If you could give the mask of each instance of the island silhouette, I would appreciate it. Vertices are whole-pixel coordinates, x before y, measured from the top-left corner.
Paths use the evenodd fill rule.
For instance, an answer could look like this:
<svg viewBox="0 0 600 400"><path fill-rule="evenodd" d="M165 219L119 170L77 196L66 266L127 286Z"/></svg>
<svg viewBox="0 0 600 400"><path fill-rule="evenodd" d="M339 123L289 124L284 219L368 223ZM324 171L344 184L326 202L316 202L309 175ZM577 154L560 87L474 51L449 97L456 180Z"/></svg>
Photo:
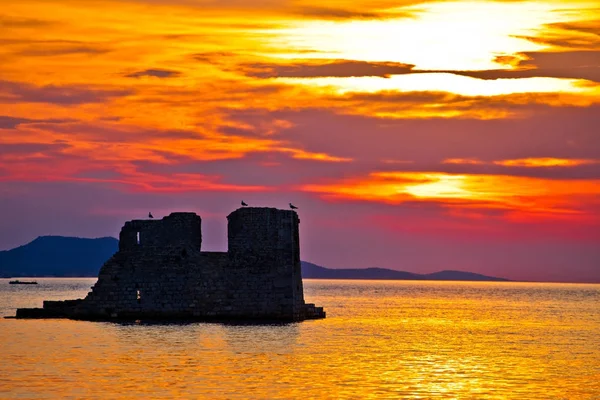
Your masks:
<svg viewBox="0 0 600 400"><path fill-rule="evenodd" d="M118 251L118 240L112 237L94 238L87 238L56 236L40 236L31 242L13 249L0 252L0 277L8 278L29 277L97 277L101 267L112 255ZM379 268L334 269L325 267L306 261L301 261L302 277L308 279L337 279L392 280L444 280L467 281L510 281L504 278L488 276L471 272L462 271L446 270L428 274L421 274L405 271Z"/></svg>

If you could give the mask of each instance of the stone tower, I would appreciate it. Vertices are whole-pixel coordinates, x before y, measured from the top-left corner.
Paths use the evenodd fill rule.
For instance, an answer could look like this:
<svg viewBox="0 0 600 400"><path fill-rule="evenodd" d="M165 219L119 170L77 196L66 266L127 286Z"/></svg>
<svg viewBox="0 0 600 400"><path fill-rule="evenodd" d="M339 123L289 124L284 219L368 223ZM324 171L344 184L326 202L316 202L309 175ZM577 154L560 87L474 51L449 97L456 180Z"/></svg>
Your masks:
<svg viewBox="0 0 600 400"><path fill-rule="evenodd" d="M297 213L291 210L281 210L274 208L241 208L228 215L228 244L229 268L240 270L246 270L248 274L267 277L273 280L272 298L270 304L285 305L285 309L280 311L296 320L300 317L304 303L300 258L299 235L299 219Z"/></svg>

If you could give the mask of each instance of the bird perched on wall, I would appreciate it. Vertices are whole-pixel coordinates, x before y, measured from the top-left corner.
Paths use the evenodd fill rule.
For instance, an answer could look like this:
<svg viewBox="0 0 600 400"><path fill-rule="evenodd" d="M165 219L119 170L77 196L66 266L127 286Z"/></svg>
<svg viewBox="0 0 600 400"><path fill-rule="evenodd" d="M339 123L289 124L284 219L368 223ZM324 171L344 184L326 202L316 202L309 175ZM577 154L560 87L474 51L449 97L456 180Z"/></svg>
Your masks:
<svg viewBox="0 0 600 400"><path fill-rule="evenodd" d="M149 211L148 218L153 219L154 218L151 212L150 213Z"/></svg>
<svg viewBox="0 0 600 400"><path fill-rule="evenodd" d="M297 209L299 208L295 206L291 203L289 203L289 207L293 210Z"/></svg>
<svg viewBox="0 0 600 400"><path fill-rule="evenodd" d="M241 205L244 207L245 207L249 205L247 204L243 201L241 201Z"/></svg>

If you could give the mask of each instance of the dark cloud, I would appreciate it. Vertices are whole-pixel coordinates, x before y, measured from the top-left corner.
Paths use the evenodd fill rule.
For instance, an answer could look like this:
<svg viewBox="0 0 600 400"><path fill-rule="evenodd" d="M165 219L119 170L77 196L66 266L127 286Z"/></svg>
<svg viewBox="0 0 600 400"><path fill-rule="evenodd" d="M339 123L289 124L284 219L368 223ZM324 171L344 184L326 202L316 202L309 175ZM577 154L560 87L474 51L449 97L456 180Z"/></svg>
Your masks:
<svg viewBox="0 0 600 400"><path fill-rule="evenodd" d="M177 71L162 69L148 69L140 71L134 72L124 76L131 78L149 77L164 78L171 78L178 77L182 74Z"/></svg>
<svg viewBox="0 0 600 400"><path fill-rule="evenodd" d="M145 160L133 161L132 164L136 166L138 171L146 173L174 175L179 174L198 174L223 177L224 182L236 185L252 185L287 188L310 183L317 179L341 179L351 174L360 174L364 172L365 164L345 163L324 163L318 160L300 159L295 159L292 154L274 151L255 152L247 154L244 157L201 161L186 157L174 155L168 156L169 164L163 164Z"/></svg>
<svg viewBox="0 0 600 400"><path fill-rule="evenodd" d="M238 55L236 53L224 52L204 52L202 53L196 53L191 55L194 60L205 62L212 62L215 60L217 60L225 58L232 58Z"/></svg>
<svg viewBox="0 0 600 400"><path fill-rule="evenodd" d="M516 62L516 69L482 70L484 71L422 71L425 72L442 72L488 80L493 79L504 79L519 78L542 77L584 79L596 82L600 82L600 51L564 51L562 52L531 52L521 53L525 60L520 60Z"/></svg>
<svg viewBox="0 0 600 400"><path fill-rule="evenodd" d="M390 91L388 92L379 92L371 93L357 92L349 94L344 98L353 101L360 101L378 103L378 102L387 103L391 103L399 107L403 104L419 105L426 104L439 104L448 105L453 108L457 106L457 103L466 102L472 102L482 98L457 95L447 92L436 92L422 91L406 92Z"/></svg>
<svg viewBox="0 0 600 400"><path fill-rule="evenodd" d="M108 122L120 122L122 119L122 117L118 116L104 116L98 118L99 121Z"/></svg>
<svg viewBox="0 0 600 400"><path fill-rule="evenodd" d="M0 28L35 28L49 25L53 24L53 22L45 20L30 18L23 18L4 15L0 15Z"/></svg>
<svg viewBox="0 0 600 400"><path fill-rule="evenodd" d="M414 15L407 12L402 13L376 12L365 10L355 10L340 8L328 7L307 6L293 9L294 13L301 15L315 18L328 20L333 19L377 19L390 18L411 17Z"/></svg>
<svg viewBox="0 0 600 400"><path fill-rule="evenodd" d="M334 156L352 158L352 163L314 163L317 167L311 171L310 163L287 170L295 162L286 155L273 160L278 168L263 168L266 155L247 157L237 161L241 166L230 169L221 164L203 163L202 168L210 173L221 171L234 177L256 174L273 176L281 172L281 177L294 176L302 169L314 180L329 177L341 178L351 171L358 173L371 170L416 172L429 171L453 173L510 175L556 179L600 179L600 163L567 167L548 167L538 168L498 165L494 161L523 158L548 158L600 160L600 141L593 127L600 123L600 107L557 109L543 105L531 116L525 118L492 120L435 118L390 120L368 116L336 114L334 110L312 109L299 110L285 109L272 112L264 110L229 110L229 121L246 128L228 128L226 132L237 135L258 136L257 128L271 121L284 120L291 124L278 132L276 139L301 146L307 151L328 153ZM450 101L454 108L458 102L465 102L464 107L473 107L472 101L479 101L463 97L452 98L442 93L408 93L405 100L400 94L384 99L397 109L405 102L419 104L423 101ZM482 164L446 164L442 162L449 158L478 159ZM221 160L223 164L232 165L230 160ZM366 98L369 103L380 100L373 98ZM388 160L409 161L395 163ZM210 169L218 164L217 170Z"/></svg>
<svg viewBox="0 0 600 400"><path fill-rule="evenodd" d="M558 29L570 31L574 31L586 34L594 35L600 38L600 20L589 20L587 21L580 21L561 23L557 23L551 24L548 26Z"/></svg>
<svg viewBox="0 0 600 400"><path fill-rule="evenodd" d="M282 77L350 77L371 76L388 77L389 75L406 74L410 73L415 65L390 62L371 62L347 60L341 60L327 61L321 60L316 62L306 63L298 63L285 65L265 63L255 63L242 65L248 76L263 78Z"/></svg>
<svg viewBox="0 0 600 400"><path fill-rule="evenodd" d="M528 59L518 64L519 67L533 67L541 69L547 69L553 67L559 69L575 69L589 67L593 67L600 68L600 50L594 51L573 51L551 52L529 52L521 53Z"/></svg>
<svg viewBox="0 0 600 400"><path fill-rule="evenodd" d="M560 47L572 49L582 49L592 50L597 49L600 45L600 20L589 20L585 21L579 21L560 23L547 24L545 29L540 36L515 36L536 43L553 47Z"/></svg>
<svg viewBox="0 0 600 400"><path fill-rule="evenodd" d="M383 0L369 6L359 4L353 5L355 9L349 8L347 4L341 7L325 2L321 4L311 5L306 2L302 2L295 0L256 0L252 1L242 0L230 0L226 2L219 0L173 0L167 3L201 8L204 13L216 10L223 10L260 13L263 20L265 20L264 15L270 14L299 16L305 16L315 19L331 20L344 19L366 19L399 18L413 15L406 11L380 12L372 10L388 10L392 8L398 8L403 5L409 5L418 3L422 0ZM249 22L245 24L234 23L233 27L244 26L257 26L264 27L264 22L260 18L256 18L257 22ZM164 4L166 0L129 0L127 1L145 4Z"/></svg>
<svg viewBox="0 0 600 400"><path fill-rule="evenodd" d="M72 175L75 178L80 178L94 180L116 180L123 177L123 175L116 171L108 169L87 169L89 170L78 171Z"/></svg>
<svg viewBox="0 0 600 400"><path fill-rule="evenodd" d="M18 118L6 116L0 116L0 129L13 129L22 124L31 122L32 120L24 118Z"/></svg>
<svg viewBox="0 0 600 400"><path fill-rule="evenodd" d="M254 128L246 127L242 127L224 126L219 129L221 133L223 133L229 136L244 137L258 137L263 135Z"/></svg>
<svg viewBox="0 0 600 400"><path fill-rule="evenodd" d="M466 96L445 92L406 92L390 91L388 92L362 93L350 93L345 96L332 98L343 104L349 100L350 105L365 107L374 112L382 111L391 113L403 110L412 111L424 111L423 104L435 107L426 115L436 118L446 112L463 112L463 118L481 117L504 118L526 117L536 113L546 114L555 108L554 104L564 104L563 98L568 95L561 93L540 93L536 92L489 96ZM594 98L590 98L590 104L599 104ZM569 104L560 107L570 108Z"/></svg>
<svg viewBox="0 0 600 400"><path fill-rule="evenodd" d="M562 35L540 37L524 36L515 36L518 38L525 39L537 44L539 44L550 47L557 47L562 48L588 50L600 47L600 38L592 37L583 37L579 35L568 35L560 34Z"/></svg>
<svg viewBox="0 0 600 400"><path fill-rule="evenodd" d="M40 87L25 83L10 81L4 81L0 80L0 103L13 103L17 102L30 103L47 103L63 105L72 105L92 103L100 103L115 97L119 97L126 96L132 93L130 90L118 89L98 89L80 85L59 86L53 85L42 86Z"/></svg>
<svg viewBox="0 0 600 400"><path fill-rule="evenodd" d="M240 64L241 68L247 76L262 78L304 78L327 77L364 77L368 76L387 77L394 75L425 73L447 73L487 80L543 77L583 79L600 83L600 50L577 50L573 51L547 52L523 52L518 56L498 56L495 61L513 64L515 69L478 70L470 71L444 70L414 70L415 65L392 62L371 62L352 60L316 60L308 62L304 61L290 64L281 64L262 62ZM228 56L224 54L199 54L194 57L201 62L213 62L219 58Z"/></svg>
<svg viewBox="0 0 600 400"><path fill-rule="evenodd" d="M3 143L0 147L0 155L22 155L39 153L50 154L58 154L63 150L70 147L68 144L60 143L50 143L46 144L42 143Z"/></svg>
<svg viewBox="0 0 600 400"><path fill-rule="evenodd" d="M221 0L144 0L127 0L130 2L134 3L162 5L166 4L175 4L205 8L211 8L215 7L221 9L235 8L244 9L252 9L256 8L261 9L272 9L277 8L289 1L290 0L257 0L249 3L247 0L231 0L224 2ZM123 0L113 1L118 3Z"/></svg>
<svg viewBox="0 0 600 400"><path fill-rule="evenodd" d="M414 70L414 65L394 62L372 62L349 60L318 60L310 62L300 62L291 64L257 63L242 64L241 67L247 76L262 78L303 78L326 77L363 77L367 76L388 77L392 75L419 73L448 73L488 80L539 77L547 77L581 79L600 82L600 51L566 51L562 52L526 52L517 57L498 57L497 60L515 64L515 69L501 69L477 71L437 70ZM207 61L199 56L198 60Z"/></svg>
<svg viewBox="0 0 600 400"><path fill-rule="evenodd" d="M328 19L332 18L335 19L345 19L349 18L356 19L376 19L380 17L380 14L367 11L357 11L337 8L321 7L305 7L295 10L298 14L313 17L318 17Z"/></svg>
<svg viewBox="0 0 600 400"><path fill-rule="evenodd" d="M0 116L0 129L14 129L22 124L43 123L56 124L72 122L75 120L63 119L37 119L19 118L7 116Z"/></svg>
<svg viewBox="0 0 600 400"><path fill-rule="evenodd" d="M204 138L201 133L191 130L178 130L174 129L166 130L141 128L137 126L117 123L109 120L102 123L99 121L91 123L87 122L78 122L61 125L45 125L42 120L35 126L40 129L44 129L55 133L68 135L68 137L76 137L80 140L84 140L99 143L129 143L136 144L142 141L148 141L154 139L166 139L170 140L193 139L200 140Z"/></svg>
<svg viewBox="0 0 600 400"><path fill-rule="evenodd" d="M342 115L331 109L282 109L275 111L230 110L228 119L238 125L254 126L262 121L281 120L290 122L290 127L280 131L277 136L278 140L294 143L302 143L303 149L312 152L320 152L353 159L367 166L382 160L410 160L420 167L437 165L443 160L450 158L472 158L486 161L545 157L573 159L600 159L600 143L596 127L600 126L600 106L592 106L585 108L539 106L532 115L516 118L484 120L467 118L405 118L394 120L364 115ZM491 103L499 100L487 99Z"/></svg>
<svg viewBox="0 0 600 400"><path fill-rule="evenodd" d="M53 56L58 56L80 54L92 55L97 54L103 54L109 51L107 48L93 45L87 45L83 44L75 45L70 44L50 45L44 44L46 45L32 45L25 49L18 51L17 54L24 56L38 57Z"/></svg>

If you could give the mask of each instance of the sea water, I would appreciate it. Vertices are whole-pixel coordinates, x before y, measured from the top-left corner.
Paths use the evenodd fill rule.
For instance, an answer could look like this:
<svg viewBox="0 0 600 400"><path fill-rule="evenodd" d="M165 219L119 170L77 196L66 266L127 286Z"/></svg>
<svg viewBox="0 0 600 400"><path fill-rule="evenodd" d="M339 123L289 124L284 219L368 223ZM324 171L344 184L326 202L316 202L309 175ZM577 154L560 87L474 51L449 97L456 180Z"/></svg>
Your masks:
<svg viewBox="0 0 600 400"><path fill-rule="evenodd" d="M60 320L28 320L0 319L0 398L58 399L187 398L226 399L431 399L444 398L491 399L600 399L600 285L529 283L304 280L305 299L325 308L327 319L288 324L256 325L199 323L178 324L113 323ZM14 315L16 307L40 307L43 300L71 299L85 296L96 279L37 279L38 285L9 285L7 280L0 280L0 315Z"/></svg>

